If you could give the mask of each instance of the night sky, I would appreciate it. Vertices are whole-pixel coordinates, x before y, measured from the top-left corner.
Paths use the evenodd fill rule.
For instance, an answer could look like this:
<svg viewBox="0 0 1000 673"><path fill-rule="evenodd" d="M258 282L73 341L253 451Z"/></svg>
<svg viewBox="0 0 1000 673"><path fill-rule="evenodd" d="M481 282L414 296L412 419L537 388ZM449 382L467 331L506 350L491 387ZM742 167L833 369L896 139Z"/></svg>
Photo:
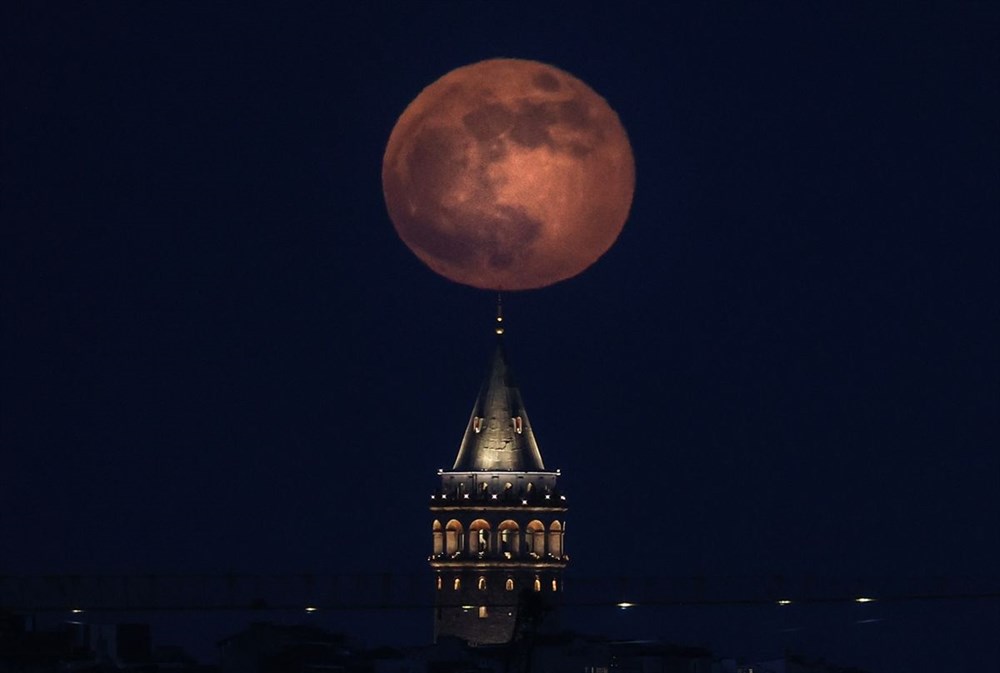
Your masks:
<svg viewBox="0 0 1000 673"><path fill-rule="evenodd" d="M406 7L160 3L24 3L3 9L0 171L2 370L0 377L0 573L427 573L431 518L426 509L438 468L450 468L493 347L494 294L445 281L420 263L399 240L386 213L379 176L385 143L398 116L423 87L458 66L493 57L530 58L554 64L587 82L616 109L634 147L637 180L632 212L615 247L582 275L548 288L505 295L508 351L547 467L561 469L571 508L567 535L572 577L675 576L972 577L995 588L1000 562L1000 272L1000 97L998 93L1000 6L992 3L773 3L604 6L410 2ZM894 631L897 642L919 642L921 656L1000 657L979 638L1000 624L995 601L922 604L928 631ZM883 664L895 655L872 645L823 652L844 664ZM428 639L431 617L407 616ZM963 615L975 628L949 626L945 614Z"/></svg>

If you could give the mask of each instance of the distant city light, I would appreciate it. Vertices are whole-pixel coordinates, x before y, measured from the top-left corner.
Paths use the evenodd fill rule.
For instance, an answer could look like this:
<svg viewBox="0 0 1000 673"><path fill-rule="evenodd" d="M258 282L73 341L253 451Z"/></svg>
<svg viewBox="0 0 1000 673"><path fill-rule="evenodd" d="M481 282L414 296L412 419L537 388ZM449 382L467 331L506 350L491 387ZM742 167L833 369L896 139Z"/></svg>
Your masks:
<svg viewBox="0 0 1000 673"><path fill-rule="evenodd" d="M84 612L84 610L79 608L73 608L75 609L71 609L71 613L74 614L80 614Z"/></svg>
<svg viewBox="0 0 1000 673"><path fill-rule="evenodd" d="M782 599L777 601L778 606L785 606L789 605L793 602L792 601L787 599Z"/></svg>
<svg viewBox="0 0 1000 673"><path fill-rule="evenodd" d="M636 605L636 604L631 602L621 602L616 605L621 609L626 609L637 606Z"/></svg>
<svg viewBox="0 0 1000 673"><path fill-rule="evenodd" d="M318 608L311 606L309 606L304 609L308 613L313 613L318 611Z"/></svg>
<svg viewBox="0 0 1000 673"><path fill-rule="evenodd" d="M873 602L876 600L874 598L868 597L859 597L855 599L856 604L857 603L868 603Z"/></svg>

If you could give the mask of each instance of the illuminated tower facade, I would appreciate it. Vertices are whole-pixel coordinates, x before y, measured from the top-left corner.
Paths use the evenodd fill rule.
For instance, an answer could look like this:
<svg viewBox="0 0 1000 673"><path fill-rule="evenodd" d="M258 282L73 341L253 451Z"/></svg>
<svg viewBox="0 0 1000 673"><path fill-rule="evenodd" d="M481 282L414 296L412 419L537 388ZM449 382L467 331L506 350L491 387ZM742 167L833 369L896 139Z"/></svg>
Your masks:
<svg viewBox="0 0 1000 673"><path fill-rule="evenodd" d="M566 500L558 488L559 471L546 470L517 387L509 367L503 341L503 317L497 313L497 342L487 375L473 409L452 469L439 471L440 486L431 496L432 555L429 562L435 574L435 637L454 636L476 645L510 642L520 624L537 617L540 606L554 607L563 589L562 574L568 560L565 550Z"/></svg>

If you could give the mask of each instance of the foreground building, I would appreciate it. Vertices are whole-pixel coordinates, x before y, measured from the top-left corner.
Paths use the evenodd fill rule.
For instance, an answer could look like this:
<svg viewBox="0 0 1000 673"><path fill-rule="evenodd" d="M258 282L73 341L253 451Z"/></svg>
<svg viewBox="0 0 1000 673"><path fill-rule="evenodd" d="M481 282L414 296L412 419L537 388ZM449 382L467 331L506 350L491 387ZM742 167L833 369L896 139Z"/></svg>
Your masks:
<svg viewBox="0 0 1000 673"><path fill-rule="evenodd" d="M559 471L546 470L504 348L502 315L497 314L497 342L488 372L473 409L452 469L439 471L440 487L431 497L432 554L429 562L435 573L435 637L452 636L473 644L497 644L511 641L519 630L528 629L555 606L562 589L562 573L569 559L565 552L566 500L558 488Z"/></svg>

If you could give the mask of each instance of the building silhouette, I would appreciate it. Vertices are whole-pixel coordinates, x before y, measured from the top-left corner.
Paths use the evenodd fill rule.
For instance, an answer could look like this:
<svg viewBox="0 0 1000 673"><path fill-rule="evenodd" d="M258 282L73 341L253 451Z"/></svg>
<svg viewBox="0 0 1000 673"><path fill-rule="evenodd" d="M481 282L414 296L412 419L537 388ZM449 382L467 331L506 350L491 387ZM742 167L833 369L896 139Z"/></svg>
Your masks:
<svg viewBox="0 0 1000 673"><path fill-rule="evenodd" d="M506 355L502 315L498 307L495 350L451 470L439 470L440 487L431 497L432 531L432 554L429 560L435 574L434 641L449 635L473 644L508 643L520 633L535 629L544 615L552 612L563 589L562 573L569 559L565 552L566 499L558 487L559 472L546 469Z"/></svg>

